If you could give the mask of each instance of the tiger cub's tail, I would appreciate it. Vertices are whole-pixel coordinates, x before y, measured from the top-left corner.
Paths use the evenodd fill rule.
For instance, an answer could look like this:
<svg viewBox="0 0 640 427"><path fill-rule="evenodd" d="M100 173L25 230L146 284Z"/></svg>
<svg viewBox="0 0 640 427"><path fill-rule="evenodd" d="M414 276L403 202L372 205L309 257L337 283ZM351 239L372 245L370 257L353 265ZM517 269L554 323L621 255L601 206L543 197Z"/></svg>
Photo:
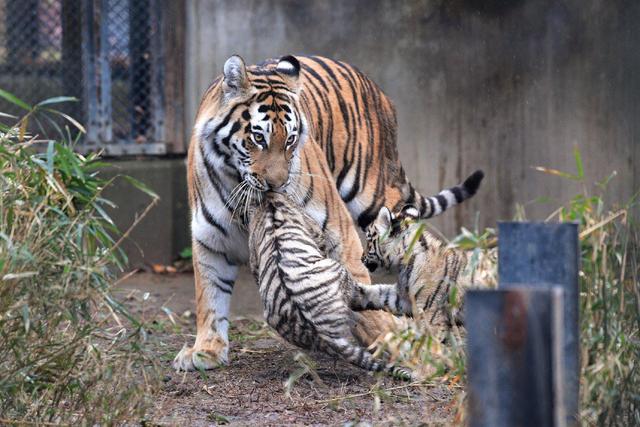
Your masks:
<svg viewBox="0 0 640 427"><path fill-rule="evenodd" d="M484 171L478 170L472 174L462 183L456 186L440 191L437 195L425 197L421 194L408 182L403 192L404 205L401 210L414 209L418 211L416 216L426 219L436 216L442 213L447 209L461 203L475 195L484 177Z"/></svg>
<svg viewBox="0 0 640 427"><path fill-rule="evenodd" d="M326 341L327 344L333 352L340 356L352 364L373 372L385 372L396 378L409 381L414 380L415 375L410 369L399 366L392 363L387 363L374 357L366 348L349 343L347 339L342 338L340 339L330 339Z"/></svg>

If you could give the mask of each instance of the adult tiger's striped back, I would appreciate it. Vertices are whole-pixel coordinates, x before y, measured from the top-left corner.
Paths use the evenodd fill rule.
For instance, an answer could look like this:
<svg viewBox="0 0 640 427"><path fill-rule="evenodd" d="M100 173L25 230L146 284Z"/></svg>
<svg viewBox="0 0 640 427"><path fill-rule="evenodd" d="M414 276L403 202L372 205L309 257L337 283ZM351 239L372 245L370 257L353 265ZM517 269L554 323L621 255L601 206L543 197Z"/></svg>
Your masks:
<svg viewBox="0 0 640 427"><path fill-rule="evenodd" d="M374 83L355 68L342 62L319 57L286 57L247 68L240 57L234 55L225 62L222 76L214 81L202 98L192 135L188 163L189 198L192 214L193 254L196 289L197 336L194 348L185 347L175 359L174 366L179 369L209 368L227 362L229 301L239 266L247 261L247 206L266 191L275 189L289 193L323 229L341 237L337 250L341 255L341 261L359 282L370 283L369 275L361 262L362 246L353 223L352 217L363 227L372 221L382 205L396 210L407 204L416 206L423 217L434 215L471 195L463 194L458 197L424 199L408 182L399 161L396 146L397 125L395 111L390 101ZM394 323L389 315L377 312L363 312L362 337L364 341L375 339L385 324Z"/></svg>

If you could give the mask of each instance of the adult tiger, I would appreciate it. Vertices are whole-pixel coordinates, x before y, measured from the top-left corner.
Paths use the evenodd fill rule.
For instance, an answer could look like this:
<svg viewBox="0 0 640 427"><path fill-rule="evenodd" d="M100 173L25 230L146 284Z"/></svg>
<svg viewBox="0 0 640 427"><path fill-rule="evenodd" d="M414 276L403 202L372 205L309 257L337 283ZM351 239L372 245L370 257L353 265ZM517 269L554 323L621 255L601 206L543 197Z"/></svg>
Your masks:
<svg viewBox="0 0 640 427"><path fill-rule="evenodd" d="M382 205L396 210L407 204L416 205L422 217L430 217L463 200L468 195L455 193L427 198L421 196L408 182L399 161L396 146L396 115L392 103L375 84L355 68L341 62L319 57L286 57L247 68L240 56L232 56L225 62L222 76L216 79L203 96L197 115L191 139L188 158L188 176L189 198L192 216L193 254L196 294L197 335L194 347L184 346L174 360L174 367L181 370L208 369L228 361L228 316L230 300L239 265L247 262L248 254L245 212L250 200L269 190L287 192L296 198L308 214L325 229L341 237L340 260L359 282L370 283L368 272L361 263L362 247L351 217L363 228L373 221ZM367 320L359 327L361 340L375 339L379 330L393 321L386 312L365 312L362 318Z"/></svg>

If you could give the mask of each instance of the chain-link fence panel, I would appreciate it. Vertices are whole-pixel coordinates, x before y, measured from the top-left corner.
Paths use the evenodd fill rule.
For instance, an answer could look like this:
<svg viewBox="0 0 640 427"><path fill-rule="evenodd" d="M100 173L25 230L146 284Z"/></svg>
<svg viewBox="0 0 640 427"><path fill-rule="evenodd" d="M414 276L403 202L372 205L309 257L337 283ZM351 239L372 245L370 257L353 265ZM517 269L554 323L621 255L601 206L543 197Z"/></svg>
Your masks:
<svg viewBox="0 0 640 427"><path fill-rule="evenodd" d="M85 151L103 149L110 155L133 154L162 154L166 151L163 139L163 103L162 82L163 74L161 36L161 9L157 0L0 0L0 86L31 104L55 96L75 96L80 102L64 106L65 111L86 124L87 132L80 146ZM11 106L0 100L0 111L15 114Z"/></svg>

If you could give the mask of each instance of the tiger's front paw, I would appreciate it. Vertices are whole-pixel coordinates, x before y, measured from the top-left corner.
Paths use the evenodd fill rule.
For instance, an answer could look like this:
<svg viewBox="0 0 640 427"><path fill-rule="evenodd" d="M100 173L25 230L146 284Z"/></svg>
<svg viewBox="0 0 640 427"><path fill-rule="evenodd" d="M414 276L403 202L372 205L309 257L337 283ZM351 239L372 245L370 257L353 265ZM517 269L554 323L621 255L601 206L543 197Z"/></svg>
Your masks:
<svg viewBox="0 0 640 427"><path fill-rule="evenodd" d="M178 371L209 370L224 365L228 365L228 344L224 342L221 338L217 337L198 347L190 347L185 344L178 354L177 354L172 363L173 368Z"/></svg>

